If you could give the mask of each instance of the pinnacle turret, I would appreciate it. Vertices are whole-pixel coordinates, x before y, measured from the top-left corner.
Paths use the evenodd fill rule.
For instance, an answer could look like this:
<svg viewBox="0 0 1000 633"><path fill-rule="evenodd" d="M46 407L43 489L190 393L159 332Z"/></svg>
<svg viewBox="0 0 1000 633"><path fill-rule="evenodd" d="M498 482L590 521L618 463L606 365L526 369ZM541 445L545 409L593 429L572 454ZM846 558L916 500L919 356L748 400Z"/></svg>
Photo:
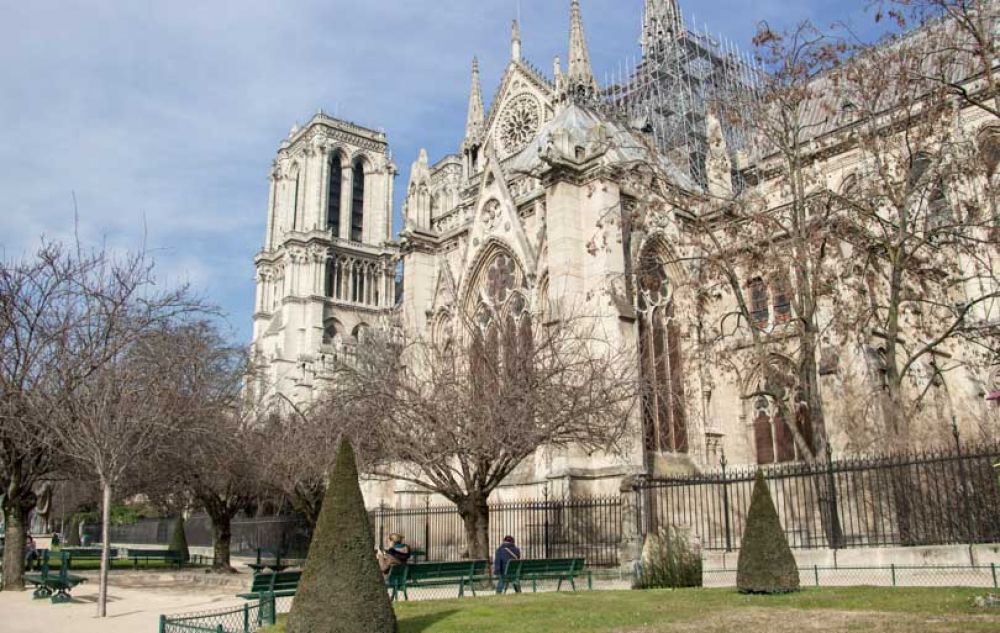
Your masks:
<svg viewBox="0 0 1000 633"><path fill-rule="evenodd" d="M521 37L519 23L516 18L512 23L511 46L511 57L512 61L521 61L522 55L521 51L522 47Z"/></svg>
<svg viewBox="0 0 1000 633"><path fill-rule="evenodd" d="M465 138L466 143L477 144L482 131L485 120L485 111L480 82L480 78L478 58L474 58L472 66L471 84Z"/></svg>
<svg viewBox="0 0 1000 633"><path fill-rule="evenodd" d="M598 86L593 74L589 56L589 52L584 31L579 0L572 0L571 7L570 41L567 73L564 78L565 88L572 97L591 97L598 91Z"/></svg>
<svg viewBox="0 0 1000 633"><path fill-rule="evenodd" d="M645 0L645 5L643 21L643 31L640 43L644 53L648 54L664 46L679 36L683 29L683 23L680 9L677 0Z"/></svg>

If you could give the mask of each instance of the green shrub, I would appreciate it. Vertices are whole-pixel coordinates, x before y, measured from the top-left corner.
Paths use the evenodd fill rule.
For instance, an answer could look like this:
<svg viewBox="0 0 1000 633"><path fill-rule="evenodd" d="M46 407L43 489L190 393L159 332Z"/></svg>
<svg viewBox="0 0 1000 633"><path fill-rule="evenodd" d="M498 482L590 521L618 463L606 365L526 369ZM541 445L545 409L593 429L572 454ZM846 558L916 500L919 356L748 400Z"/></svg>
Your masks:
<svg viewBox="0 0 1000 633"><path fill-rule="evenodd" d="M685 534L674 525L647 536L643 549L642 560L637 581L637 588L662 588L701 587L703 582L702 575L703 566L700 547L695 546Z"/></svg>
<svg viewBox="0 0 1000 633"><path fill-rule="evenodd" d="M800 582L797 565L781 525L762 472L758 469L738 560L737 587L741 593L785 593L798 591Z"/></svg>
<svg viewBox="0 0 1000 633"><path fill-rule="evenodd" d="M180 514L174 528L168 550L176 552L180 552L182 560L185 564L190 561L190 553L185 531L185 521L183 515Z"/></svg>
<svg viewBox="0 0 1000 633"><path fill-rule="evenodd" d="M357 466L353 449L347 440L342 440L335 467L329 483L298 589L288 621L287 633L397 633L397 622L375 556L375 545L358 480Z"/></svg>

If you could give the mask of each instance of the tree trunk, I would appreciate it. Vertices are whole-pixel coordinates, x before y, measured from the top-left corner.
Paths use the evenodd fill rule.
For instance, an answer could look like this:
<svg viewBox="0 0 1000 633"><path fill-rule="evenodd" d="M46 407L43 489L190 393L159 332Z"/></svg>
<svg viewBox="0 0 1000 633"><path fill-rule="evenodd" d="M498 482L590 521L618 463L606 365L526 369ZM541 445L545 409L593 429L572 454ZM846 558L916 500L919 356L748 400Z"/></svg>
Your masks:
<svg viewBox="0 0 1000 633"><path fill-rule="evenodd" d="M5 542L3 554L3 590L10 591L20 591L24 589L23 581L25 546L29 510L16 499L7 498L4 504L3 510L5 522Z"/></svg>
<svg viewBox="0 0 1000 633"><path fill-rule="evenodd" d="M490 560L489 523L489 508L486 496L479 494L473 494L462 499L457 505L459 514L462 519L465 530L469 558L475 560Z"/></svg>
<svg viewBox="0 0 1000 633"><path fill-rule="evenodd" d="M230 561L232 532L231 526L232 514L225 512L210 513L213 529L213 572L222 573L235 573Z"/></svg>
<svg viewBox="0 0 1000 633"><path fill-rule="evenodd" d="M112 489L110 483L102 480L102 546L99 581L98 612L98 617L106 617L110 543L110 508L112 497Z"/></svg>

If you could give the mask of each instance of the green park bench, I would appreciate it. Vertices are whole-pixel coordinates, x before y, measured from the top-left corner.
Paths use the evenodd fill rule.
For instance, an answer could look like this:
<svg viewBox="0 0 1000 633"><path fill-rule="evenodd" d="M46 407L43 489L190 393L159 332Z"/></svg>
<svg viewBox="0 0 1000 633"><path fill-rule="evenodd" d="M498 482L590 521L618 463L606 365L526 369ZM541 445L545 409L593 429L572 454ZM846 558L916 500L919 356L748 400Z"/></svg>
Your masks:
<svg viewBox="0 0 1000 633"><path fill-rule="evenodd" d="M84 560L100 561L102 554L101 548L64 548L60 551L69 553L71 556L71 561L86 561ZM113 565L113 561L118 558L118 548L109 548L109 565Z"/></svg>
<svg viewBox="0 0 1000 633"><path fill-rule="evenodd" d="M585 558L568 558L566 559L518 559L508 561L504 572L505 590L513 584L520 585L529 580L532 584L532 591L537 592L537 581L542 580L558 580L557 591L561 590L561 586L564 581L568 581L575 592L575 579L584 573Z"/></svg>
<svg viewBox="0 0 1000 633"><path fill-rule="evenodd" d="M183 565L183 556L181 552L172 550L150 549L129 549L127 558L133 561L133 567L138 570L139 561L160 561L175 565L180 569Z"/></svg>
<svg viewBox="0 0 1000 633"><path fill-rule="evenodd" d="M393 566L386 581L387 587L393 590L392 599L398 598L398 593L402 591L404 599L408 600L408 589L424 587L458 584L458 598L464 597L467 584L475 597L475 582L488 579L489 560L471 560L473 561L430 562Z"/></svg>
<svg viewBox="0 0 1000 633"><path fill-rule="evenodd" d="M33 599L50 598L52 603L56 604L68 602L71 598L70 593L72 589L78 585L87 581L84 577L69 574L71 554L67 552L60 552L60 568L58 574L53 574L49 565L49 551L44 551L43 556L42 568L40 573L30 573L24 575L24 582L37 588L33 592Z"/></svg>
<svg viewBox="0 0 1000 633"><path fill-rule="evenodd" d="M283 572L261 573L254 575L251 588L249 592L238 594L239 597L249 600L259 599L265 594L271 594L277 597L287 597L295 595L302 573L301 571L281 571Z"/></svg>
<svg viewBox="0 0 1000 633"><path fill-rule="evenodd" d="M265 550L258 548L256 551L256 562L247 564L253 571L256 575L262 573L265 569L269 569L273 572L282 572L291 566L288 561L282 562L281 554L273 553L274 563L267 563L262 560Z"/></svg>

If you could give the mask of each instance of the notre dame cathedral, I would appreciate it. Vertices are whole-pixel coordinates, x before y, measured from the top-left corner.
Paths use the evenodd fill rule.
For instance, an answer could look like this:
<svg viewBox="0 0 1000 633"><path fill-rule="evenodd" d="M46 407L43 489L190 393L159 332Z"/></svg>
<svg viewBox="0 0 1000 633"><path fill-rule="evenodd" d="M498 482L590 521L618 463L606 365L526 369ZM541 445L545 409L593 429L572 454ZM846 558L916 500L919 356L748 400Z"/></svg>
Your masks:
<svg viewBox="0 0 1000 633"><path fill-rule="evenodd" d="M759 371L727 372L698 348L703 339L689 316L704 308L690 288L692 271L680 263L675 247L694 226L688 219L705 197L736 195L748 185L755 158L739 136L713 115L705 95L710 87L738 90L749 83L746 59L685 28L676 0L646 0L641 22L642 61L610 85L600 85L592 71L580 0L570 2L568 55L545 74L523 58L518 24L514 22L509 62L492 103L484 103L477 62L473 59L465 138L453 154L433 159L422 150L410 168L401 228L392 225L396 170L386 134L320 113L281 142L271 174L265 241L255 260L257 289L253 326L254 346L275 389L294 401L307 402L327 384L326 360L364 343L365 330L391 320L412 332L438 336L456 315L474 315L484 323L524 312L540 315L564 305L582 306L608 323L607 332L634 349L648 390L623 453L605 456L544 449L515 473L505 490L512 496L536 496L542 484L573 494L612 492L626 474L670 475L715 468L724 454L730 464L765 464L800 460L803 448L789 434L788 412L765 398ZM855 342L826 345L817 356L828 440L837 453L880 448L857 444L844 402L855 397L857 377L878 384L880 346ZM928 405L968 436L1000 429L994 402L1000 383L995 363L980 370L951 371ZM680 194L641 229L626 234L620 223L608 222L609 210L627 209L643 197L622 167L637 164L654 165ZM752 326L774 334L797 317L784 290L746 271ZM830 150L819 160L826 185L834 191L849 179L850 161ZM997 123L970 113L967 122L996 153L1000 139ZM999 316L996 301L981 304L977 319L995 327ZM386 481L365 491L392 501L401 490ZM811 421L793 410L799 435L812 442ZM641 284L626 283L639 268L646 272ZM852 366L858 369L847 391Z"/></svg>

